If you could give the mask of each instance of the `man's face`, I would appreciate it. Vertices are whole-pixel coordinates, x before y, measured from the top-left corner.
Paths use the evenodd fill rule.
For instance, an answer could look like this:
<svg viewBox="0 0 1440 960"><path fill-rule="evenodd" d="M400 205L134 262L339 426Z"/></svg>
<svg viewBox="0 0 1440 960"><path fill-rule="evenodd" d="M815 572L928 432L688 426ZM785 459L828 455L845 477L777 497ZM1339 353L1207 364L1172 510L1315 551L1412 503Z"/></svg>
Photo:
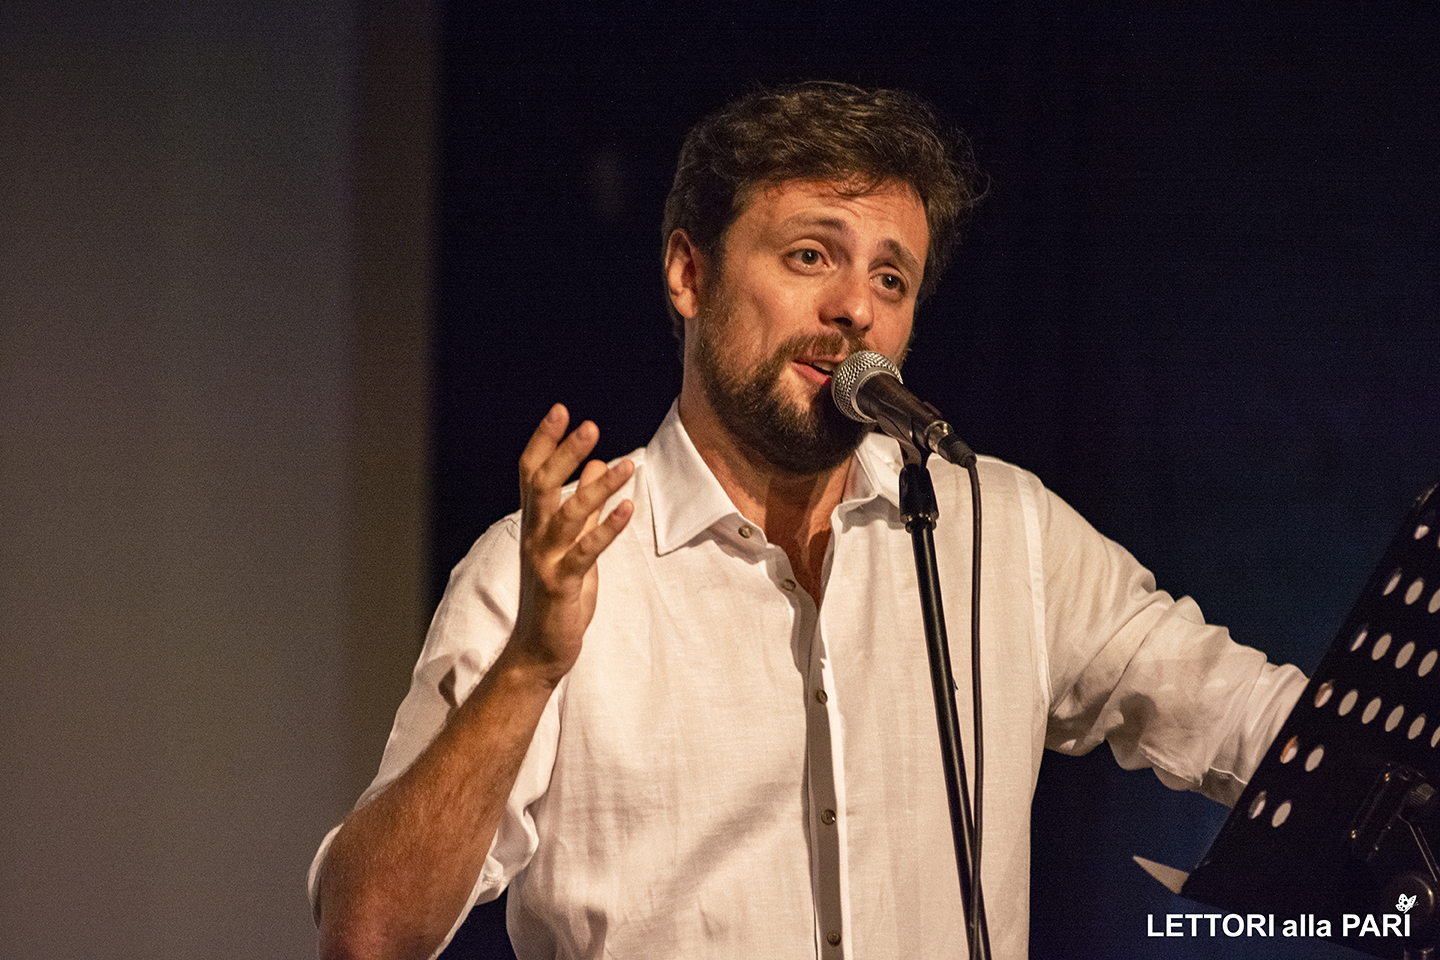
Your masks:
<svg viewBox="0 0 1440 960"><path fill-rule="evenodd" d="M711 268L701 287L698 309L687 335L686 376L697 375L705 399L722 425L739 443L775 467L795 475L815 475L842 464L861 440L867 428L841 415L830 398L830 371L853 351L876 350L900 364L908 342L929 239L923 206L908 186L887 184L867 194L846 195L835 184L792 181L758 192L727 232L720 270Z"/></svg>

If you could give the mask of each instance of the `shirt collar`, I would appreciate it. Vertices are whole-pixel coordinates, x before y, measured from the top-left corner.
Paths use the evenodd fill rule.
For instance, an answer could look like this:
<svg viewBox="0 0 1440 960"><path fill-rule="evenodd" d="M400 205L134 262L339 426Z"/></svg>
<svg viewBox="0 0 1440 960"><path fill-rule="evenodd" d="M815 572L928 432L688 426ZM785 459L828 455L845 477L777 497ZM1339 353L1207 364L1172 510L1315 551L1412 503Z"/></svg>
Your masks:
<svg viewBox="0 0 1440 960"><path fill-rule="evenodd" d="M898 443L880 433L870 432L862 442L856 452L848 478L842 507L855 506L879 497L899 508L899 475L903 462Z"/></svg>
<svg viewBox="0 0 1440 960"><path fill-rule="evenodd" d="M676 400L645 450L647 496L651 501L657 552L664 555L686 544L702 532L727 519L741 520L741 515L702 458L681 422ZM841 507L848 509L880 497L899 507L898 475L902 460L896 442L873 432L861 443L852 462Z"/></svg>
<svg viewBox="0 0 1440 960"><path fill-rule="evenodd" d="M672 405L664 420L645 450L647 492L652 506L657 552L663 555L681 547L718 522L729 517L739 517L739 513L694 446L680 419L677 400Z"/></svg>

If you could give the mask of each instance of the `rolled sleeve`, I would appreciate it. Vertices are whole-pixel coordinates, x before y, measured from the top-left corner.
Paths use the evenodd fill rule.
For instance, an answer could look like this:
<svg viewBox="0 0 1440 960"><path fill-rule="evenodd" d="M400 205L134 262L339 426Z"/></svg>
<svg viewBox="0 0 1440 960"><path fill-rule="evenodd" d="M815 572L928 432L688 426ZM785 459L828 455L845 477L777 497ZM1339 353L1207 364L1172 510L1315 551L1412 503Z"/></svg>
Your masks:
<svg viewBox="0 0 1440 960"><path fill-rule="evenodd" d="M1046 746L1073 755L1087 752L1103 740L1109 742L1119 765L1128 769L1150 766L1169 788L1196 790L1224 803L1234 802L1305 686L1305 677L1295 667L1270 665L1261 651L1235 643L1226 629L1206 623L1196 602L1155 589L1154 577L1123 548L1099 534L1061 499L1046 493L1041 521L1046 548L1047 620L1053 703Z"/></svg>
<svg viewBox="0 0 1440 960"><path fill-rule="evenodd" d="M411 687L398 710L377 775L358 800L356 810L366 805L404 773L439 733L458 704L465 701L497 659L513 629L518 601L518 519L513 514L491 527L452 572L444 596L432 620L423 649L413 671ZM507 803L491 847L463 912L457 917L451 936L474 904L494 899L530 860L538 846L538 833L529 807L545 793L553 766L559 731L559 708L565 686L563 681L546 708ZM318 877L338 827L327 833L314 858L307 878L312 909L318 899Z"/></svg>

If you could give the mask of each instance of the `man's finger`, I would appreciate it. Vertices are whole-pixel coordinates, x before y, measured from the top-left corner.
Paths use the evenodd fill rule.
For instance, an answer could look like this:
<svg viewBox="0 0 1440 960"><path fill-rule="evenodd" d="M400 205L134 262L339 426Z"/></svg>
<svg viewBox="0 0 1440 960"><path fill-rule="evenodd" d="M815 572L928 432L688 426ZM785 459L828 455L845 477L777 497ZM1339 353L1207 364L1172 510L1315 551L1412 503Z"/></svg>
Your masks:
<svg viewBox="0 0 1440 960"><path fill-rule="evenodd" d="M565 438L558 445L530 476L529 483L535 490L558 491L591 452L598 440L599 432L595 424L587 419Z"/></svg>
<svg viewBox="0 0 1440 960"><path fill-rule="evenodd" d="M519 459L519 478L523 506L533 476L543 463L553 454L563 438L569 421L569 411L561 404L554 404L532 434Z"/></svg>
<svg viewBox="0 0 1440 960"><path fill-rule="evenodd" d="M581 475L581 481L572 495L551 518L549 534L555 543L569 544L586 532L594 528L599 519L599 512L607 500L622 488L634 473L634 463L628 459L623 459L610 468L598 461L589 461Z"/></svg>
<svg viewBox="0 0 1440 960"><path fill-rule="evenodd" d="M582 532L593 528L599 520L598 510L585 506L598 496L599 492L595 490L595 482L608 474L606 464L592 459L582 468L577 488L571 499L576 501L576 510L584 515Z"/></svg>
<svg viewBox="0 0 1440 960"><path fill-rule="evenodd" d="M621 502L608 516L579 538L561 561L560 570L564 576L582 576L593 566L603 551L610 546L627 525L634 512L633 502L627 499Z"/></svg>

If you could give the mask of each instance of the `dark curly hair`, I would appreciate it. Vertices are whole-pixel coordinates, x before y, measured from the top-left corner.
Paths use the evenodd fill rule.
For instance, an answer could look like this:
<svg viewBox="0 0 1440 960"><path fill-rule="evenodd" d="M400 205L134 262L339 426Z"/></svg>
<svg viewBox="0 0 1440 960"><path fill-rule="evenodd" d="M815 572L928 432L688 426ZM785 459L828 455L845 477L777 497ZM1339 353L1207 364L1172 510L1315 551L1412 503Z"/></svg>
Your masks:
<svg viewBox="0 0 1440 960"><path fill-rule="evenodd" d="M857 193L866 193L886 181L900 181L915 190L925 209L930 241L918 299L922 301L932 292L948 260L962 222L983 193L968 144L958 132L943 130L931 109L917 97L903 90L867 90L844 83L815 81L771 89L758 88L704 118L689 131L683 143L661 225L663 258L672 231L682 228L704 255L719 260L726 232L759 188L797 179L844 182ZM666 296L676 337L683 343L683 321Z"/></svg>

